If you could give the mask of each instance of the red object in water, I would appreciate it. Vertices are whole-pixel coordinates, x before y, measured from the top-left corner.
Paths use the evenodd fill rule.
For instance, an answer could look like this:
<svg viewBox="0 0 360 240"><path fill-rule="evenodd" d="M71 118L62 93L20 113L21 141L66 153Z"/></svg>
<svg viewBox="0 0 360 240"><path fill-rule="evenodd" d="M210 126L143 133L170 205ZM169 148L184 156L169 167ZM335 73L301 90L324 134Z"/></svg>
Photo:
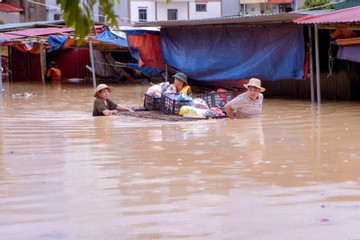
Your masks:
<svg viewBox="0 0 360 240"><path fill-rule="evenodd" d="M327 222L331 221L327 218L323 218L322 220L321 218L321 222Z"/></svg>

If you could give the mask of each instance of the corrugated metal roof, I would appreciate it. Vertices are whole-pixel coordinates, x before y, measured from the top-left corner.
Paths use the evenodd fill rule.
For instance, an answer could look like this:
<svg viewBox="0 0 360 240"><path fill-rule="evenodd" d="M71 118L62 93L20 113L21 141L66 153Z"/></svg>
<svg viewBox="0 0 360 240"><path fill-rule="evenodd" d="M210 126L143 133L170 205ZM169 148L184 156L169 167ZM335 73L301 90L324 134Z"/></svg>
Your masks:
<svg viewBox="0 0 360 240"><path fill-rule="evenodd" d="M360 23L360 6L356 6L358 7L355 7L339 10L321 14L314 14L300 18L294 20L295 23L302 24L322 24L343 23Z"/></svg>
<svg viewBox="0 0 360 240"><path fill-rule="evenodd" d="M0 2L0 11L7 12L20 12L24 11L24 9L15 5L3 2Z"/></svg>
<svg viewBox="0 0 360 240"><path fill-rule="evenodd" d="M69 32L73 32L75 30L72 28L34 28L32 29L28 29L20 31L13 31L4 33L0 33L0 39L6 40L7 41L17 39L23 39L29 37L45 36Z"/></svg>
<svg viewBox="0 0 360 240"><path fill-rule="evenodd" d="M248 24L255 23L274 23L291 22L295 19L300 17L304 15L293 13L282 13L278 14L254 15L239 16L241 15L223 17L213 18L200 19L190 20L165 21L156 21L140 23L136 23L134 27L170 27L183 26L202 25L225 24L244 23Z"/></svg>
<svg viewBox="0 0 360 240"><path fill-rule="evenodd" d="M31 28L37 25L43 25L56 24L56 25L60 24L64 24L64 21L62 20L56 20L54 21L44 21L28 22L16 23L4 24L0 24L0 32L2 31L6 31L10 29L11 30L18 28Z"/></svg>

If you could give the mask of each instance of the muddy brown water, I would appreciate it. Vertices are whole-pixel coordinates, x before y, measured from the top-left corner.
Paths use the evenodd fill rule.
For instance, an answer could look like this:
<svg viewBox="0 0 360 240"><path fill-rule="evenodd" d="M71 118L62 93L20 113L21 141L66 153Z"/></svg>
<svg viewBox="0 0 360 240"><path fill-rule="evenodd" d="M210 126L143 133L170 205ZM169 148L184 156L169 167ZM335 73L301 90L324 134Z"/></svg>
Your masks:
<svg viewBox="0 0 360 240"><path fill-rule="evenodd" d="M323 102L321 108L312 105L307 101L272 99L265 98L262 118L257 120L237 120L221 119L205 121L173 122L137 118L123 115L93 118L91 114L93 90L91 86L71 85L56 86L36 84L4 83L4 90L0 105L0 239L215 239L360 239L360 129L360 102ZM148 85L116 86L111 96L114 101L129 106L142 105L142 96Z"/></svg>

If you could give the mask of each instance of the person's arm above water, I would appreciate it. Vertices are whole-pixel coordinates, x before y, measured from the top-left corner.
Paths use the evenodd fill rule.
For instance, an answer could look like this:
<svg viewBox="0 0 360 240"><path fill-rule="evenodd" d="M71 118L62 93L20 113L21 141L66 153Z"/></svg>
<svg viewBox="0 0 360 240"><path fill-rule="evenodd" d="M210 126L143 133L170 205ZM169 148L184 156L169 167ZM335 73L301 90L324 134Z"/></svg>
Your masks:
<svg viewBox="0 0 360 240"><path fill-rule="evenodd" d="M133 112L135 111L129 108L118 104L116 110L119 111L126 111Z"/></svg>
<svg viewBox="0 0 360 240"><path fill-rule="evenodd" d="M115 115L117 115L118 111L119 110L109 110L107 109L101 112L106 116Z"/></svg>
<svg viewBox="0 0 360 240"><path fill-rule="evenodd" d="M230 119L234 119L235 118L233 113L233 109L231 108L229 103L228 103L224 106L225 110L225 111L227 115Z"/></svg>
<svg viewBox="0 0 360 240"><path fill-rule="evenodd" d="M107 102L108 108L100 98L96 98L94 101L94 105L93 116L103 116L100 114L103 114L105 116L115 115L119 112L116 110L117 106L116 104L110 101Z"/></svg>

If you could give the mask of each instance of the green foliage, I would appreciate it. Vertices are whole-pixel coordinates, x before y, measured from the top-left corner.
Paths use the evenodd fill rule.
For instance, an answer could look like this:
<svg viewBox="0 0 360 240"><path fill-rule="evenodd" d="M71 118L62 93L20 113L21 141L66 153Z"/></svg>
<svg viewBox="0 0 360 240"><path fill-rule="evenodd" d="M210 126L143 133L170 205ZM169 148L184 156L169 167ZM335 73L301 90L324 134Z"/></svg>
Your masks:
<svg viewBox="0 0 360 240"><path fill-rule="evenodd" d="M272 14L272 11L270 10L266 10L265 9L264 14Z"/></svg>
<svg viewBox="0 0 360 240"><path fill-rule="evenodd" d="M119 17L115 14L114 9L115 3L120 3L120 0L56 0L57 4L60 4L63 15L64 22L68 27L72 27L75 29L74 34L75 37L79 37L79 43L80 45L84 38L91 33L92 28L94 24L93 20L93 11L94 5L98 2L100 6L103 10L103 15L106 21L109 25L113 27L117 27L117 23L116 19ZM167 3L171 2L171 0L166 0Z"/></svg>
<svg viewBox="0 0 360 240"><path fill-rule="evenodd" d="M74 34L75 37L79 37L79 41L78 44L80 44L87 35L91 33L92 28L94 24L93 19L93 12L92 10L97 2L97 0L83 0L85 1L77 0L57 0L57 4L60 4L63 14L63 18L66 25L75 29ZM106 20L110 25L110 26L117 27L117 22L116 20L117 16L114 11L115 1L120 3L120 0L99 0L99 3L103 10L103 14Z"/></svg>
<svg viewBox="0 0 360 240"><path fill-rule="evenodd" d="M330 3L330 0L305 0L304 5L299 9L307 9L316 7L325 5ZM333 5L328 5L326 6L320 8L322 9L332 9L333 7Z"/></svg>

